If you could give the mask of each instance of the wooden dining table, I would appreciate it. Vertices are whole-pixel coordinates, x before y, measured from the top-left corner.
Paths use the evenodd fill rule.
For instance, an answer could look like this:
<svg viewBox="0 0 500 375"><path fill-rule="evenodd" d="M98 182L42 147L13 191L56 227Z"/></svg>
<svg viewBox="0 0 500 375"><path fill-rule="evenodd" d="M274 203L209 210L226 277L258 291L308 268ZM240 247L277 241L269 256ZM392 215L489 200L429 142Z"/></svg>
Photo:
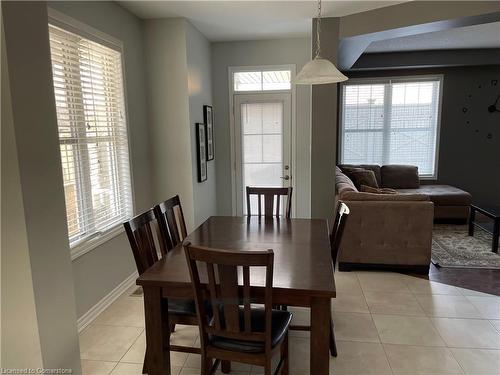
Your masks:
<svg viewBox="0 0 500 375"><path fill-rule="evenodd" d="M273 304L311 308L310 361L310 374L320 375L329 373L329 345L331 300L336 294L330 251L329 237L327 221L319 219L290 219L278 217L268 218L254 216L246 217L233 217L213 216L208 219L186 238L192 245L246 251L272 249L274 254ZM168 327L168 298L194 298L186 257L182 247L178 246L170 251L137 279L137 284L143 286L145 309L146 337L148 352L148 375L160 375L170 374L170 331ZM251 274L252 286L252 293L257 295L263 291L265 283L265 270L254 269Z"/></svg>

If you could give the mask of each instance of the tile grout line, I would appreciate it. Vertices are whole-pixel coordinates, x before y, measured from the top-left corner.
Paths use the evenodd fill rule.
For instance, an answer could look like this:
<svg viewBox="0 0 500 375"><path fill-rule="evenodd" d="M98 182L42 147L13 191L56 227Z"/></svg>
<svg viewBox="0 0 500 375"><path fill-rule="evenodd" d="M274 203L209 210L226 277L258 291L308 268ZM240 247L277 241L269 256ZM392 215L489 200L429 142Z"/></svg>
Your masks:
<svg viewBox="0 0 500 375"><path fill-rule="evenodd" d="M130 346L120 358L117 364L117 367L119 363L127 363L125 362L121 362L122 360L125 356L130 350L135 343L139 338L144 331L145 333L145 328L143 328L132 344ZM114 372L114 369L113 370Z"/></svg>
<svg viewBox="0 0 500 375"><path fill-rule="evenodd" d="M120 357L119 363L123 363L122 362L122 360L128 353L135 344L139 339L142 334L145 333L145 328L143 328L139 335L137 337L126 351L121 358ZM124 363L130 363L128 362L123 362Z"/></svg>
<svg viewBox="0 0 500 375"><path fill-rule="evenodd" d="M452 348L448 348L447 346L449 353L450 351L451 355L457 363L464 374L464 375L468 375L467 371L466 370L462 365L458 359L456 358L454 353L453 352Z"/></svg>
<svg viewBox="0 0 500 375"><path fill-rule="evenodd" d="M363 288L362 288L358 273L356 273L356 277L358 281L364 300L370 314L370 317L377 332L377 335L383 352L388 365L390 370L393 375L397 375L396 374L392 366L386 351L378 330L374 321L372 311L371 313L370 307L367 302L365 294Z"/></svg>

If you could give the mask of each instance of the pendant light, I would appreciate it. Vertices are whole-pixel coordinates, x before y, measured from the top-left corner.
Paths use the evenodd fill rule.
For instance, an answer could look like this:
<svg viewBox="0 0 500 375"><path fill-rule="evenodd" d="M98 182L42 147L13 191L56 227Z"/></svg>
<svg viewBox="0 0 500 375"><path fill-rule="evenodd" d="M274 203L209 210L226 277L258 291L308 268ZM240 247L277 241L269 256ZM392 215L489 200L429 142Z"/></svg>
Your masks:
<svg viewBox="0 0 500 375"><path fill-rule="evenodd" d="M342 82L349 79L339 71L335 66L335 65L328 60L321 57L320 31L321 29L321 0L318 0L318 14L316 26L316 50L314 59L308 62L297 75L294 80L294 84L325 84Z"/></svg>

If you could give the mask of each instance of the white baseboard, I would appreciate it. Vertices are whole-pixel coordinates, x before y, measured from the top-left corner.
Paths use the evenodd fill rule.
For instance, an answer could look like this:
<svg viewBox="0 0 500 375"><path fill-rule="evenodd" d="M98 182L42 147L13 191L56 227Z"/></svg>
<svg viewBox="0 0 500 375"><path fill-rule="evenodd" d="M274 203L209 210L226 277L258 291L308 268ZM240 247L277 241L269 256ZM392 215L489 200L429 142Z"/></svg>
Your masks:
<svg viewBox="0 0 500 375"><path fill-rule="evenodd" d="M97 316L101 313L117 299L128 289L135 284L135 282L138 277L138 273L139 272L135 271L117 286L88 311L80 317L77 321L78 331L79 333L84 329L97 318Z"/></svg>

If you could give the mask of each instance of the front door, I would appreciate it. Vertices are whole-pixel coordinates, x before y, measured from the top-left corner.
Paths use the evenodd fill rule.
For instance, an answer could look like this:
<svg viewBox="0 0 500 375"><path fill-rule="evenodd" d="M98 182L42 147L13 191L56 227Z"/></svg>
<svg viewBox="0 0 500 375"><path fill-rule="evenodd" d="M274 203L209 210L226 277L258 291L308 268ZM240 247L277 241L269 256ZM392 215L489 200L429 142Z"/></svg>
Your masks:
<svg viewBox="0 0 500 375"><path fill-rule="evenodd" d="M291 163L291 93L263 93L261 94L235 94L234 99L236 170L236 182L237 188L236 195L236 207L238 216L246 214L246 186L269 187L285 187L292 186ZM256 212L256 207L252 207L252 212Z"/></svg>

